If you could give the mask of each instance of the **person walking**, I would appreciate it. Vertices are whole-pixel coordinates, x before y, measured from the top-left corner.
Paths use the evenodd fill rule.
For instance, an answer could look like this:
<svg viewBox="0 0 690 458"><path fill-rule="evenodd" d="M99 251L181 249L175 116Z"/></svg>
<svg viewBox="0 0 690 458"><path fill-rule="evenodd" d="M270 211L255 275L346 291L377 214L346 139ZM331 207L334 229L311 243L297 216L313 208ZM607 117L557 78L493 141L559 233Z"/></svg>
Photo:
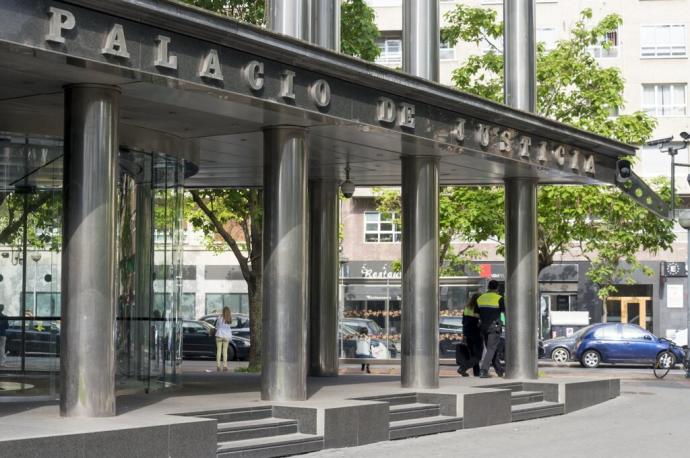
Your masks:
<svg viewBox="0 0 690 458"><path fill-rule="evenodd" d="M469 376L467 369L472 368L474 376L480 376L480 370L479 362L481 359L484 346L480 331L479 322L479 315L477 302L482 293L474 293L464 308L462 321L463 327L462 339L465 344L461 343L456 346L456 361L459 366L457 372L464 377Z"/></svg>
<svg viewBox="0 0 690 458"><path fill-rule="evenodd" d="M502 331L502 323L501 318L505 313L504 299L498 292L498 282L494 280L490 280L487 287L487 292L479 296L477 300L477 305L479 316L479 323L480 333L484 344L485 350L480 363L480 378L489 378L488 371L493 362L496 351L500 344L500 339ZM503 368L499 365L493 364L498 376L503 376Z"/></svg>
<svg viewBox="0 0 690 458"><path fill-rule="evenodd" d="M6 367L6 350L7 330L9 327L9 323L7 317L4 313L4 304L0 304L0 367Z"/></svg>
<svg viewBox="0 0 690 458"><path fill-rule="evenodd" d="M368 335L368 329L365 327L361 327L357 338L356 353L356 358L365 358L370 359L372 358L371 341ZM361 363L361 371L366 370L367 373L371 373L369 363Z"/></svg>
<svg viewBox="0 0 690 458"><path fill-rule="evenodd" d="M217 371L221 371L221 356L222 358L222 371L228 371L227 356L229 343L232 338L231 322L232 318L229 307L224 307L221 315L218 316L215 327L216 327L215 337L216 341L216 361Z"/></svg>

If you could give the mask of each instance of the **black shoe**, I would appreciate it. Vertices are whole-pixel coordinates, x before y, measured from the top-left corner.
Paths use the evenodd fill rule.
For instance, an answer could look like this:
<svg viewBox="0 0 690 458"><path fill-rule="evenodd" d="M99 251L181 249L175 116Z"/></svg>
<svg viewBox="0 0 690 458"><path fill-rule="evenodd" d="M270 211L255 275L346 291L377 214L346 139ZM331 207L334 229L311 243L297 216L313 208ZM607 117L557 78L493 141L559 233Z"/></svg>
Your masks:
<svg viewBox="0 0 690 458"><path fill-rule="evenodd" d="M364 371L365 369L365 364L362 364L361 367L361 371Z"/></svg>
<svg viewBox="0 0 690 458"><path fill-rule="evenodd" d="M459 374L463 377L468 377L469 375L465 369L461 369L459 367L457 370L458 374Z"/></svg>
<svg viewBox="0 0 690 458"><path fill-rule="evenodd" d="M367 365L366 368L366 373L370 374L371 373L369 365Z"/></svg>
<svg viewBox="0 0 690 458"><path fill-rule="evenodd" d="M497 376L503 378L505 374L505 371L497 371Z"/></svg>
<svg viewBox="0 0 690 458"><path fill-rule="evenodd" d="M480 373L479 377L482 378L490 378L490 376L487 371L481 370Z"/></svg>

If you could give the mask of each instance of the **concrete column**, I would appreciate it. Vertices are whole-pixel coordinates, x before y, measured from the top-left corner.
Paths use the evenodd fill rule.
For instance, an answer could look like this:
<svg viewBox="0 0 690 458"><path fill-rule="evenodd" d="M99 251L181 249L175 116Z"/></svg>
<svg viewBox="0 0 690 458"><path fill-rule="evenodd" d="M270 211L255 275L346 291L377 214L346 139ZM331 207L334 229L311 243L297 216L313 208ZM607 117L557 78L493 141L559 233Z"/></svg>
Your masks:
<svg viewBox="0 0 690 458"><path fill-rule="evenodd" d="M307 317L307 155L306 129L298 127L283 126L264 129L264 180L263 283L263 322L262 372L261 381L262 399L274 401L294 401L306 399L306 378L307 372L306 349Z"/></svg>
<svg viewBox="0 0 690 458"><path fill-rule="evenodd" d="M519 179L507 177L505 181L506 237L506 298L507 318L506 378L537 379L537 321L539 317L538 261L537 244L537 209L536 204L537 180ZM536 112L535 0L504 0L504 13L505 103L513 107L530 112Z"/></svg>
<svg viewBox="0 0 690 458"><path fill-rule="evenodd" d="M267 28L271 31L307 41L310 39L310 0L266 0L266 10Z"/></svg>
<svg viewBox="0 0 690 458"><path fill-rule="evenodd" d="M506 232L505 250L506 258L506 319L507 323L506 334L506 377L516 379L536 379L538 374L537 361L537 329L539 293L538 276L536 200L536 179L509 178L505 180Z"/></svg>
<svg viewBox="0 0 690 458"><path fill-rule="evenodd" d="M309 314L309 367L311 376L338 376L338 355L337 348L338 326L338 265L339 255L338 248L339 206L339 186L337 181L323 180L310 181L309 198L310 203L309 294L310 309Z"/></svg>
<svg viewBox="0 0 690 458"><path fill-rule="evenodd" d="M439 384L438 372L439 368L438 350L439 294L439 208L439 169L438 158L408 156L402 158L402 260L403 276L402 280L403 296L401 323L402 331L401 378L402 386L408 388L437 388Z"/></svg>
<svg viewBox="0 0 690 458"><path fill-rule="evenodd" d="M340 0L312 0L311 13L311 41L315 44L325 48L340 52L341 6Z"/></svg>
<svg viewBox="0 0 690 458"><path fill-rule="evenodd" d="M440 39L439 16L439 0L403 0L403 72L433 81L439 82L439 57Z"/></svg>
<svg viewBox="0 0 690 458"><path fill-rule="evenodd" d="M65 90L65 111L63 204L62 305L60 411L62 416L81 416L94 417L115 415L115 344L116 250L116 203L119 91L116 87L84 84L68 86Z"/></svg>
<svg viewBox="0 0 690 458"><path fill-rule="evenodd" d="M504 37L504 65L505 81L504 93L505 103L509 106L530 112L536 112L536 55L535 0L504 0L504 22L505 26Z"/></svg>

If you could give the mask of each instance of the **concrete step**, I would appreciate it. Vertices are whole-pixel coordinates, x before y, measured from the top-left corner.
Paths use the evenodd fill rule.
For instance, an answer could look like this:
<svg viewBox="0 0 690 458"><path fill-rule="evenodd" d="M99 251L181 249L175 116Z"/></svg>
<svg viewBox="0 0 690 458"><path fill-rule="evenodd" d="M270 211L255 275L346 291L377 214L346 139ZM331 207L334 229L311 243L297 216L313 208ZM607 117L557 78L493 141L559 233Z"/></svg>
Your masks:
<svg viewBox="0 0 690 458"><path fill-rule="evenodd" d="M419 418L434 417L440 415L440 406L436 404L412 403L414 404L405 404L391 405L389 408L389 421L398 421Z"/></svg>
<svg viewBox="0 0 690 458"><path fill-rule="evenodd" d="M544 393L536 391L513 391L511 394L511 406L519 405L544 401Z"/></svg>
<svg viewBox="0 0 690 458"><path fill-rule="evenodd" d="M214 411L201 412L193 415L199 417L216 419L220 423L225 423L239 421L255 420L269 418L272 416L272 408L269 406L261 406L263 407L249 408L243 408Z"/></svg>
<svg viewBox="0 0 690 458"><path fill-rule="evenodd" d="M240 421L222 423L218 423L217 442L226 442L257 438L291 434L298 432L298 425L296 420L271 418L254 420Z"/></svg>
<svg viewBox="0 0 690 458"><path fill-rule="evenodd" d="M523 387L522 382L509 382L505 383L501 383L491 384L479 386L479 388L486 388L503 389L507 389L513 392L523 391Z"/></svg>
<svg viewBox="0 0 690 458"><path fill-rule="evenodd" d="M285 435L242 440L238 441L218 442L217 456L225 458L233 457L236 458L266 458L287 456L308 453L322 450L324 445L323 437L312 435L296 433Z"/></svg>
<svg viewBox="0 0 690 458"><path fill-rule="evenodd" d="M514 422L546 417L565 414L564 404L546 401L516 405L512 407L512 421Z"/></svg>
<svg viewBox="0 0 690 458"><path fill-rule="evenodd" d="M463 428L463 418L439 415L438 416L406 420L394 421L390 422L390 429L389 436L390 440L402 439L407 438L458 430Z"/></svg>
<svg viewBox="0 0 690 458"><path fill-rule="evenodd" d="M352 398L356 400L369 401L387 402L391 405L411 404L417 402L417 393L396 393L398 394L382 395Z"/></svg>

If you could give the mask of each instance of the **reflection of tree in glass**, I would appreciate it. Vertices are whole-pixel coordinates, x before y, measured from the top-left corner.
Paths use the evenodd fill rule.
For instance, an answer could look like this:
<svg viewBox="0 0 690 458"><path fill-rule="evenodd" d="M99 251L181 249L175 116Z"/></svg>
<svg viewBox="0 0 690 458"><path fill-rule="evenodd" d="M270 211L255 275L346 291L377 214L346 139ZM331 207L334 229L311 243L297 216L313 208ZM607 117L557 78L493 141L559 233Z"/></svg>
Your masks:
<svg viewBox="0 0 690 458"><path fill-rule="evenodd" d="M60 223L62 219L62 205L61 192L52 190L47 191L21 192L17 191L0 193L0 245L12 245L19 246L22 242L24 221L26 217L28 247L58 251L61 245L61 230Z"/></svg>

